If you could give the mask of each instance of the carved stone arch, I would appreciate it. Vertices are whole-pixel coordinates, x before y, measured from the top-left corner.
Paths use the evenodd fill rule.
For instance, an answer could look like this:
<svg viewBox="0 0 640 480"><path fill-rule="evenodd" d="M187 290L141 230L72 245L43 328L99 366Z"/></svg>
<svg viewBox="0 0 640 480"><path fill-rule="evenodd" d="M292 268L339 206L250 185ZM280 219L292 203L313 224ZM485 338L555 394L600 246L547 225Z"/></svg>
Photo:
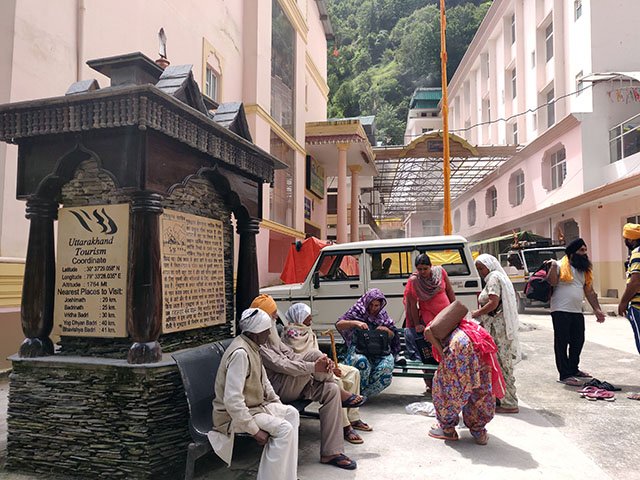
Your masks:
<svg viewBox="0 0 640 480"><path fill-rule="evenodd" d="M99 172L108 176L115 189L119 188L118 180L114 174L108 170L102 167L102 162L99 156L93 151L84 146L81 142L77 142L74 147L58 159L52 172L43 178L36 189L35 195L42 198L52 199L58 200L64 185L73 180L79 167L86 161L95 161Z"/></svg>

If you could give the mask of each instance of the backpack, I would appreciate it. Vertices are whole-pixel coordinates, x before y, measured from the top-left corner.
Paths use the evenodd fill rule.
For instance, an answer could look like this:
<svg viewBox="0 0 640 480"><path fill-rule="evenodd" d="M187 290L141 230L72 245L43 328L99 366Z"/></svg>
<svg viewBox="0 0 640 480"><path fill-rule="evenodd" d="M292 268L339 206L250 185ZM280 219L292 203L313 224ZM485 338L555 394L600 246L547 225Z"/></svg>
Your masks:
<svg viewBox="0 0 640 480"><path fill-rule="evenodd" d="M544 264L532 274L527 282L524 290L525 296L529 299L544 302L549 302L553 291L553 288L547 279L549 267L549 264Z"/></svg>

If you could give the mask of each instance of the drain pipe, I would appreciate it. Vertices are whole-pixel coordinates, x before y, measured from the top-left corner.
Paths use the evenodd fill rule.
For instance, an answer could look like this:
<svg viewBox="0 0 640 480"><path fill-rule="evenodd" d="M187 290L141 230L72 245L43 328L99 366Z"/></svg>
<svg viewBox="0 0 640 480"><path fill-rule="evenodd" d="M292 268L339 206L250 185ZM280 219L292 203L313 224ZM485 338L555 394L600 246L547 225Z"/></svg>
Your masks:
<svg viewBox="0 0 640 480"><path fill-rule="evenodd" d="M81 76L83 60L84 34L84 18L86 9L85 4L85 0L77 0L76 3L77 6L76 11L76 81L81 81Z"/></svg>

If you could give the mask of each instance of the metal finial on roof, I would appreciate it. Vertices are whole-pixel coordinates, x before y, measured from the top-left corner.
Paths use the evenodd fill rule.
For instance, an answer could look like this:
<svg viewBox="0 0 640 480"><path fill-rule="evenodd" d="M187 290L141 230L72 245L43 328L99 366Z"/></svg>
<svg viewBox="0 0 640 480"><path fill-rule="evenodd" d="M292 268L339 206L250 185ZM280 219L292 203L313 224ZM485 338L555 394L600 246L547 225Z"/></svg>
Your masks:
<svg viewBox="0 0 640 480"><path fill-rule="evenodd" d="M167 38L164 29L161 27L158 33L159 47L159 53L160 57L165 59L167 58L166 47Z"/></svg>

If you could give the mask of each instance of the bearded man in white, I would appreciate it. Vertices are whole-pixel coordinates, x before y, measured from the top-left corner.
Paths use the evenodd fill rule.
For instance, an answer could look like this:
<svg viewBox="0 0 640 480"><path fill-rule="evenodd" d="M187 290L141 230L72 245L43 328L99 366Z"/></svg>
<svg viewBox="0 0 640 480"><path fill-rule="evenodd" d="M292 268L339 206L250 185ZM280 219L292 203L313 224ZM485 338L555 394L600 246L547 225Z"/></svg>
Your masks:
<svg viewBox="0 0 640 480"><path fill-rule="evenodd" d="M268 340L271 328L271 317L261 309L251 308L244 311L240 320L241 334L233 340L222 357L215 384L215 397L213 403L213 420L214 430L207 435L215 452L230 466L235 433L247 433L253 436L259 445L264 445L257 480L270 480L274 479L293 480L297 479L299 413L294 407L282 404L273 389L268 379L259 354L259 347Z"/></svg>

